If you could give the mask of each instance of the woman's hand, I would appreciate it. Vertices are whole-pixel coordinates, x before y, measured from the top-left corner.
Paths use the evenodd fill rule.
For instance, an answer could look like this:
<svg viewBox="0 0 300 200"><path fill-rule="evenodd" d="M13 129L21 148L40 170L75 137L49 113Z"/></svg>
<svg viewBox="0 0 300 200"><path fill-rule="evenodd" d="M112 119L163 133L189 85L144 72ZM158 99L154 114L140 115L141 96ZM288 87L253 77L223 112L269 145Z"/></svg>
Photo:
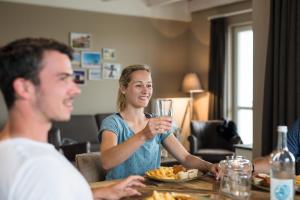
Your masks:
<svg viewBox="0 0 300 200"><path fill-rule="evenodd" d="M94 199L97 200L103 199L112 200L116 200L120 199L124 197L139 195L141 195L139 191L133 187L145 187L145 185L141 182L144 181L144 178L140 176L129 176L129 177L119 182L109 186L103 188L99 188L93 191L94 193Z"/></svg>
<svg viewBox="0 0 300 200"><path fill-rule="evenodd" d="M150 118L149 121L146 126L142 131L147 140L152 139L155 135L163 133L167 131L171 130L172 126L172 119L169 117L159 117L155 118Z"/></svg>

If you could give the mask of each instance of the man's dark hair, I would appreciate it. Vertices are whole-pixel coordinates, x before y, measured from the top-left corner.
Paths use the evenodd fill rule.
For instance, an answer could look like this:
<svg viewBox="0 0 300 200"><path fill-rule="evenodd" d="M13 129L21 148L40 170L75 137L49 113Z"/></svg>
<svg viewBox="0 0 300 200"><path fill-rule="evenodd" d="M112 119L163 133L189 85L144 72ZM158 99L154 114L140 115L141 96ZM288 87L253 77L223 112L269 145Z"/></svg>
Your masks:
<svg viewBox="0 0 300 200"><path fill-rule="evenodd" d="M10 109L14 103L15 99L15 92L13 88L13 81L17 78L23 78L31 81L35 85L39 85L40 82L39 77L39 73L43 67L42 62L43 56L45 52L53 50L65 54L72 60L72 56L73 50L65 44L59 42L52 39L42 38L25 38L16 40L0 48L0 87L2 91L8 109Z"/></svg>

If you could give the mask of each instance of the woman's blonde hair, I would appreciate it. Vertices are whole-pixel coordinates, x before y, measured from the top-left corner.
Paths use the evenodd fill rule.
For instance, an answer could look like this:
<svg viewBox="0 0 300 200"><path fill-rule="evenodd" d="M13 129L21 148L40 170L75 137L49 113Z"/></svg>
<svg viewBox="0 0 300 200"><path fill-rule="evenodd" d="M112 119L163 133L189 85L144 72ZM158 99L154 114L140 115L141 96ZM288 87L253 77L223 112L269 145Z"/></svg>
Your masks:
<svg viewBox="0 0 300 200"><path fill-rule="evenodd" d="M119 110L119 111L123 111L125 108L126 104L126 100L125 95L121 92L121 88L123 85L126 89L131 79L131 74L136 71L141 70L142 70L146 71L150 73L149 66L147 65L143 65L138 64L134 65L131 65L124 68L119 79L119 88L117 102L117 106Z"/></svg>

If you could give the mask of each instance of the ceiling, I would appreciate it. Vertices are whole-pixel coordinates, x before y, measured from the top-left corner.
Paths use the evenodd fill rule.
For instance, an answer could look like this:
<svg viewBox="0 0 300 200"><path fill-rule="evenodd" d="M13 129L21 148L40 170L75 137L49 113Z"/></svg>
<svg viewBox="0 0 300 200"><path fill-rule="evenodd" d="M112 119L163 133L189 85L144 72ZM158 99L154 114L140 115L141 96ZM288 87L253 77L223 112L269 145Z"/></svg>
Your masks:
<svg viewBox="0 0 300 200"><path fill-rule="evenodd" d="M182 21L191 21L191 13L219 6L225 5L242 1L247 1L245 0L0 0L0 1L7 2L19 3L37 5L81 10L99 12L118 14L124 15L139 16L155 18L175 20Z"/></svg>

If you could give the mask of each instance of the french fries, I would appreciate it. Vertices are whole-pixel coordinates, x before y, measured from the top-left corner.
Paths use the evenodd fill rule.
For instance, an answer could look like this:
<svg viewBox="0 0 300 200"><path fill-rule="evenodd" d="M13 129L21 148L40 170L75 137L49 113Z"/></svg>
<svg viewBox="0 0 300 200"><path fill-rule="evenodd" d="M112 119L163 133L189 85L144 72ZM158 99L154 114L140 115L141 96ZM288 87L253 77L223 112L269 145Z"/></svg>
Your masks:
<svg viewBox="0 0 300 200"><path fill-rule="evenodd" d="M296 176L295 177L295 182L296 186L300 186L300 175Z"/></svg>
<svg viewBox="0 0 300 200"><path fill-rule="evenodd" d="M185 179L194 178L198 176L198 171L199 170L195 169L186 170L184 167L176 165L177 166L171 167L160 167L160 168L147 171L146 174L147 176L152 177L159 179L171 179L175 180L176 179L181 179L179 180Z"/></svg>
<svg viewBox="0 0 300 200"><path fill-rule="evenodd" d="M173 171L173 168L171 167L160 167L160 168L152 170L147 171L146 174L147 175L151 177L161 178L162 179L175 179L175 175Z"/></svg>

